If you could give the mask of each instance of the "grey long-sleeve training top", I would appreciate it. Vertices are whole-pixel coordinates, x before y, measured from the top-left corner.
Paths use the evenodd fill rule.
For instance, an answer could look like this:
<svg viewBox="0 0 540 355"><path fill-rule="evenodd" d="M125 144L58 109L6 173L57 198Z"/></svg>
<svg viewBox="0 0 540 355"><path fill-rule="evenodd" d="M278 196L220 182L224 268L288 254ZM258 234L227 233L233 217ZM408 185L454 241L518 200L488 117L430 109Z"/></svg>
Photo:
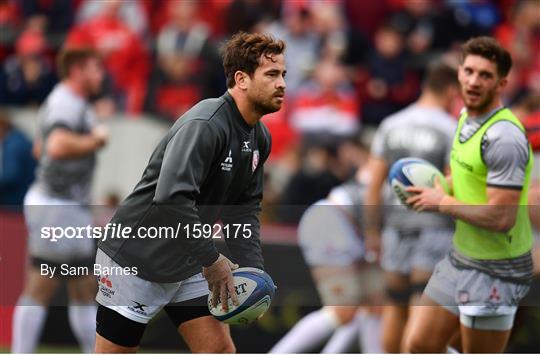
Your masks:
<svg viewBox="0 0 540 355"><path fill-rule="evenodd" d="M132 227L130 238L113 238L111 234L97 246L121 266L136 267L140 278L156 282L176 282L192 276L201 271L201 266L209 266L218 258L219 254L211 238L194 238L193 228L190 233L183 227L200 223L213 226L220 219L224 225L241 224L239 232L235 235L238 227L230 228L226 242L234 261L241 266L264 268L259 235L260 225L258 214L261 209L263 186L263 164L269 156L271 148L271 138L267 128L260 121L252 128L243 119L231 95L227 92L219 98L203 100L179 118L153 152L141 179L132 192L122 203L110 222L122 228ZM137 233L141 228L158 227L171 227L176 230L181 224L177 238L140 238Z"/></svg>

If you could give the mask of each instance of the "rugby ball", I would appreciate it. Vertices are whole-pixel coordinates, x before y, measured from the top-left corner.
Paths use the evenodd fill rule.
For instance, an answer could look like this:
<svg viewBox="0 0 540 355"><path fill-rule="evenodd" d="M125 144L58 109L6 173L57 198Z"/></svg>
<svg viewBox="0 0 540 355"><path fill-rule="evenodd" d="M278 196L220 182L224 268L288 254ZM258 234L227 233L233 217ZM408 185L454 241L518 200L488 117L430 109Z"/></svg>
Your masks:
<svg viewBox="0 0 540 355"><path fill-rule="evenodd" d="M212 293L208 297L208 306L211 314L218 320L231 325L246 325L260 318L269 308L272 300L275 294L276 287L268 274L260 269L244 267L234 270L233 273L235 288L239 303L238 306L234 306L230 297L228 300L228 311L223 311L221 301L213 308L211 302Z"/></svg>
<svg viewBox="0 0 540 355"><path fill-rule="evenodd" d="M394 163L391 167L388 176L388 181L394 193L398 197L402 204L407 205L406 201L411 195L411 193L407 192L406 188L411 186L422 187L434 187L435 179L437 176L443 188L448 194L449 189L445 177L434 165L427 161L419 158L402 158Z"/></svg>

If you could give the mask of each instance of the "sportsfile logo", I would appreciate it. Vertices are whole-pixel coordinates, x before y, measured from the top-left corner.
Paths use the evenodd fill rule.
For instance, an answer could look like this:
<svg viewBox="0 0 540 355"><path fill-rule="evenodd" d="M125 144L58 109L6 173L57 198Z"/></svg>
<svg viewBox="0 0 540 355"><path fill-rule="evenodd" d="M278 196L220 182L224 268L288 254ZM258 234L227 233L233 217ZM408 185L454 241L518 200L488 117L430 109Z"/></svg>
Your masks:
<svg viewBox="0 0 540 355"><path fill-rule="evenodd" d="M224 171L231 171L233 166L232 151L230 148L228 156L221 164L221 169Z"/></svg>

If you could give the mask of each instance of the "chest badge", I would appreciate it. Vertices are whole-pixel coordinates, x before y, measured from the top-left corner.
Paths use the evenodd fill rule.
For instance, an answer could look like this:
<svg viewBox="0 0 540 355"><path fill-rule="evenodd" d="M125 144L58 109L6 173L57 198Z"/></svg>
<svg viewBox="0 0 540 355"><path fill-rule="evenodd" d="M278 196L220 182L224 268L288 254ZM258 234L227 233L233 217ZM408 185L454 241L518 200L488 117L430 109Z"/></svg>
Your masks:
<svg viewBox="0 0 540 355"><path fill-rule="evenodd" d="M224 171L231 171L232 167L233 167L232 150L229 150L228 158L227 156L224 161L221 164L221 169Z"/></svg>
<svg viewBox="0 0 540 355"><path fill-rule="evenodd" d="M259 161L259 152L258 150L254 150L253 152L252 165L252 171L253 173L256 169L258 165Z"/></svg>
<svg viewBox="0 0 540 355"><path fill-rule="evenodd" d="M250 153L252 150L250 146L250 142L251 143L248 139L248 141L243 141L242 147L241 151L246 153Z"/></svg>

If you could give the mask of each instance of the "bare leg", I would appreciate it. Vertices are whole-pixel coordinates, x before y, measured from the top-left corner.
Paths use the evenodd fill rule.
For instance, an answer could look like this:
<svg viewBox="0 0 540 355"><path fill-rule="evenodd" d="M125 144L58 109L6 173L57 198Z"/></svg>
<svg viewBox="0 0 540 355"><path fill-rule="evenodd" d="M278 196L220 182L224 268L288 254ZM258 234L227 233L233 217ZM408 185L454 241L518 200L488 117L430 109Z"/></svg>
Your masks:
<svg viewBox="0 0 540 355"><path fill-rule="evenodd" d="M412 319L411 329L405 341L405 348L406 352L415 353L444 353L451 339L459 329L459 317L442 307L423 294L420 302L420 306L417 307L413 321Z"/></svg>
<svg viewBox="0 0 540 355"><path fill-rule="evenodd" d="M96 340L95 353L136 353L139 347L126 347L118 345L104 338L96 333Z"/></svg>
<svg viewBox="0 0 540 355"><path fill-rule="evenodd" d="M236 349L230 335L230 330L228 325L220 322L211 316L207 316L203 317L199 317L183 323L178 327L178 331L185 341L193 353L235 353Z"/></svg>
<svg viewBox="0 0 540 355"><path fill-rule="evenodd" d="M17 353L33 353L40 337L47 313L47 307L50 303L60 283L57 278L51 278L42 275L38 269L31 267L28 271L24 289L22 294L15 309L13 317L12 352Z"/></svg>
<svg viewBox="0 0 540 355"><path fill-rule="evenodd" d="M97 292L97 284L96 279L92 274L87 276L82 276L68 279L67 286L68 290L68 294L70 301L80 303L93 303Z"/></svg>
<svg viewBox="0 0 540 355"><path fill-rule="evenodd" d="M23 293L23 296L28 296L40 304L47 307L55 294L59 285L60 285L60 280L57 278L51 278L42 275L38 269L31 267L28 272L28 277L27 277Z"/></svg>
<svg viewBox="0 0 540 355"><path fill-rule="evenodd" d="M461 324L461 333L463 344L463 351L466 353L501 353L505 350L511 331L512 330L504 331L487 330L471 329Z"/></svg>
<svg viewBox="0 0 540 355"><path fill-rule="evenodd" d="M416 292L411 295L409 303L409 308L408 319L403 333L401 347L401 352L405 351L405 342L411 329L411 324L412 324L417 312L419 311L421 307L420 302L422 294L421 292ZM411 271L411 275L410 279L412 284L423 284L428 282L431 276L432 272L423 270L414 269Z"/></svg>
<svg viewBox="0 0 540 355"><path fill-rule="evenodd" d="M388 353L399 353L403 335L407 321L408 315L408 304L400 305L391 300L391 304L384 306L382 316L382 343L384 351ZM385 277L387 287L393 290L407 290L409 287L409 276L398 274L398 273L386 272Z"/></svg>
<svg viewBox="0 0 540 355"><path fill-rule="evenodd" d="M68 317L71 328L81 347L85 353L91 353L95 348L96 315L97 307L94 300L97 288L96 278L92 275L73 277L68 280L68 294L70 302L68 309Z"/></svg>

